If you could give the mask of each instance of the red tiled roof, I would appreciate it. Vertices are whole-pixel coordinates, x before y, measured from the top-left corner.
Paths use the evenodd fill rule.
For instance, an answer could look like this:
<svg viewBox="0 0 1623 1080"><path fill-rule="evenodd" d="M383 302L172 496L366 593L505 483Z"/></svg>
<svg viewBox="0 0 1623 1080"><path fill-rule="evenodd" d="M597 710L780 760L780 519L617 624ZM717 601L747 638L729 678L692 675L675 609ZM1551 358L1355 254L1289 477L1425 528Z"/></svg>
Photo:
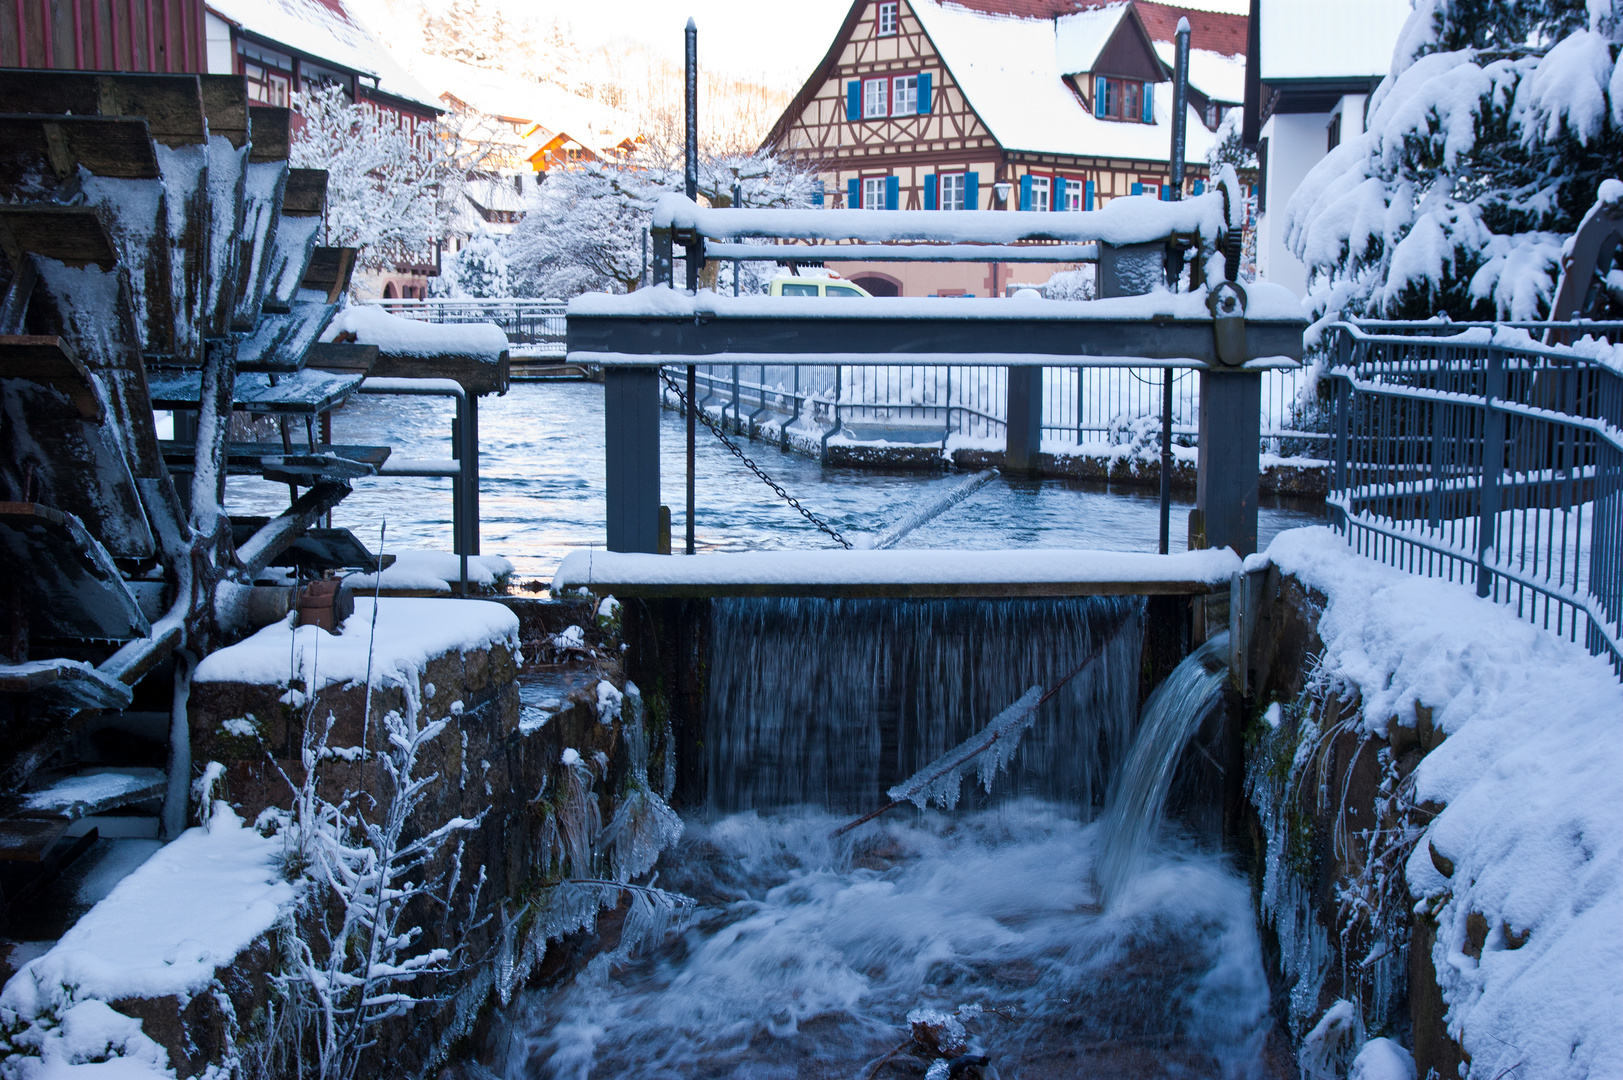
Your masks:
<svg viewBox="0 0 1623 1080"><path fill-rule="evenodd" d="M1182 8L1149 0L1135 0L1135 6L1152 39L1159 41L1173 41L1175 37L1178 20L1182 17L1188 18L1191 26L1191 47L1231 56L1244 55L1247 49L1248 16Z"/></svg>
<svg viewBox="0 0 1623 1080"><path fill-rule="evenodd" d="M1247 47L1248 16L1185 8L1146 0L1132 0L1152 40L1174 41L1178 19L1186 17L1190 20L1193 47L1229 55L1244 55ZM1053 18L1075 12L1113 5L1121 0L945 0L954 5L985 13L1028 18Z"/></svg>

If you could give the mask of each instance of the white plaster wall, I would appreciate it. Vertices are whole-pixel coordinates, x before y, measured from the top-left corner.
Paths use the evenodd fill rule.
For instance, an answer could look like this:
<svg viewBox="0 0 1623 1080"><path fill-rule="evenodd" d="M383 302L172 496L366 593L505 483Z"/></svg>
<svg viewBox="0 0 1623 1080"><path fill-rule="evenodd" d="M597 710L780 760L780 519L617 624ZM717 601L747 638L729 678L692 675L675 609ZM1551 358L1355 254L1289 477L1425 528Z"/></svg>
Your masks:
<svg viewBox="0 0 1623 1080"><path fill-rule="evenodd" d="M207 69L209 74L233 74L235 70L234 57L229 24L211 12L205 12L206 24L206 41Z"/></svg>
<svg viewBox="0 0 1623 1080"><path fill-rule="evenodd" d="M1276 114L1262 127L1261 136L1269 140L1266 212L1259 214L1257 230L1258 275L1262 279L1290 288L1300 296L1306 292L1306 268L1287 248L1285 241L1285 211L1290 199L1313 166L1325 156L1329 113ZM1361 128L1361 103L1354 116L1344 120L1344 124L1355 119Z"/></svg>

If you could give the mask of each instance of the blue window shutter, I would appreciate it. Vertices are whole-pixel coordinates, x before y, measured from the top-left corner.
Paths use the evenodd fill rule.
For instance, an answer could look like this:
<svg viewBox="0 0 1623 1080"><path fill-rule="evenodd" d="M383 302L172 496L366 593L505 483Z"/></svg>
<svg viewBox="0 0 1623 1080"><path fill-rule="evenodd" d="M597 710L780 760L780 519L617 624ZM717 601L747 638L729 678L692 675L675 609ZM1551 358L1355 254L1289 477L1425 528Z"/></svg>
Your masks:
<svg viewBox="0 0 1623 1080"><path fill-rule="evenodd" d="M1102 75L1095 79L1093 110L1095 116L1101 116L1106 115L1104 111L1107 93L1107 85L1106 80Z"/></svg>
<svg viewBox="0 0 1623 1080"><path fill-rule="evenodd" d="M860 80L854 80L847 83L847 121L852 122L860 121L862 117L862 85Z"/></svg>
<svg viewBox="0 0 1623 1080"><path fill-rule="evenodd" d="M1066 209L1069 182L1066 178L1057 175L1052 179L1051 188L1050 209L1054 211L1062 211Z"/></svg>
<svg viewBox="0 0 1623 1080"><path fill-rule="evenodd" d="M924 178L924 210L934 210L938 208L938 178L936 174L927 174Z"/></svg>
<svg viewBox="0 0 1623 1080"><path fill-rule="evenodd" d="M965 208L971 210L979 210L978 181L978 172L969 171L965 173Z"/></svg>
<svg viewBox="0 0 1623 1080"><path fill-rule="evenodd" d="M1197 196L1203 194L1205 186L1203 180L1197 179L1193 181L1193 189L1192 193Z"/></svg>
<svg viewBox="0 0 1623 1080"><path fill-rule="evenodd" d="M932 74L928 72L921 72L918 77L918 114L931 114L933 105L932 90Z"/></svg>
<svg viewBox="0 0 1623 1080"><path fill-rule="evenodd" d="M1020 177L1020 183L1018 209L1022 211L1032 210L1032 177L1028 174Z"/></svg>
<svg viewBox="0 0 1623 1080"><path fill-rule="evenodd" d="M1085 182L1084 189L1084 193L1083 210L1090 211L1095 208L1095 182L1090 180Z"/></svg>
<svg viewBox="0 0 1623 1080"><path fill-rule="evenodd" d="M826 186L824 180L818 180L813 182L812 195L812 204L815 206L824 206Z"/></svg>
<svg viewBox="0 0 1623 1080"><path fill-rule="evenodd" d="M847 208L857 209L861 208L861 180L857 178L848 179L847 204Z"/></svg>
<svg viewBox="0 0 1623 1080"><path fill-rule="evenodd" d="M1142 120L1146 123L1154 123L1153 93L1154 85L1146 82L1143 86L1142 98L1143 102Z"/></svg>
<svg viewBox="0 0 1623 1080"><path fill-rule="evenodd" d="M885 204L887 210L895 210L899 208L899 179L895 176L887 176L885 180Z"/></svg>
<svg viewBox="0 0 1623 1080"><path fill-rule="evenodd" d="M1144 187L1142 183L1135 182L1131 186L1130 191L1132 195L1138 196L1144 194Z"/></svg>

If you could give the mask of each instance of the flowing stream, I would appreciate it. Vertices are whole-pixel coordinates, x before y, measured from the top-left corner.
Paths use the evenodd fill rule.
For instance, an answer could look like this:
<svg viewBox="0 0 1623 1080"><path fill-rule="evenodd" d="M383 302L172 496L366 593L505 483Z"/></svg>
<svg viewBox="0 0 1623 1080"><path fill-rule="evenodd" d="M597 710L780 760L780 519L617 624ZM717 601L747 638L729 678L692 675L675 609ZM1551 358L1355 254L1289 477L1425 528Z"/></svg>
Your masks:
<svg viewBox="0 0 1623 1080"><path fill-rule="evenodd" d="M659 884L698 901L696 918L661 944L629 956L604 953L562 986L519 996L507 1013L506 1077L746 1078L922 1077L939 1055L912 1041L907 1014L923 1007L960 1017L968 1052L989 1057L983 1077L1264 1077L1270 1001L1246 883L1218 856L1161 826L1162 805L1181 746L1210 705L1222 646L1199 650L1170 677L1135 726L1142 605L1130 599L979 603L739 600L716 604L710 633L709 806L687 816L684 837L660 861ZM1103 643L1100 660L1045 706L1010 769L987 793L966 778L964 800L950 813L902 808L835 839L833 830L883 800L885 788L979 728L1033 685L1049 685ZM1106 903L1098 853L1125 840L1136 847L1114 874ZM1109 787L1113 820L1143 812L1127 826L1095 819Z"/></svg>

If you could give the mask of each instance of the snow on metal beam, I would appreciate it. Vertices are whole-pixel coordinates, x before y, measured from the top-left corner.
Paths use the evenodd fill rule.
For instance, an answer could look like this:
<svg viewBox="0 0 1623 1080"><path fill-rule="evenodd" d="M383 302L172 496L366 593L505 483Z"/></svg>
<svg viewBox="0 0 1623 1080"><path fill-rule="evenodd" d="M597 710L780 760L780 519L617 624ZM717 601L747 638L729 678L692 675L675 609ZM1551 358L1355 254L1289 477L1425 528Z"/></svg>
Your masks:
<svg viewBox="0 0 1623 1080"><path fill-rule="evenodd" d="M1098 261L1099 249L1097 243L1075 244L1006 245L992 244L928 244L906 245L865 244L770 245L719 242L705 244L705 257L714 260L771 261L780 263L877 262L959 262L1062 263Z"/></svg>

